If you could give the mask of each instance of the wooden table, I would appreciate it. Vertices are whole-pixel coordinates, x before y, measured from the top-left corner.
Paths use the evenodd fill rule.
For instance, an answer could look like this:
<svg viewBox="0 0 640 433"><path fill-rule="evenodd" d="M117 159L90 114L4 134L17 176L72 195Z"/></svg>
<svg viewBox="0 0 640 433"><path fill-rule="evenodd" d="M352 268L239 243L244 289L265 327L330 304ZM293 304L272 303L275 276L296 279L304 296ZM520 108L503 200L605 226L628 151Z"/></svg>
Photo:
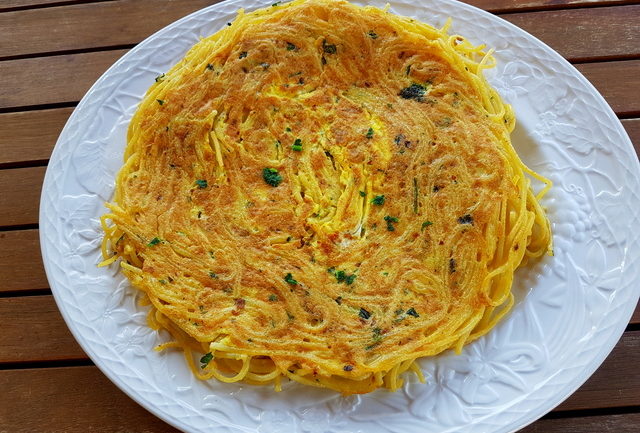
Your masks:
<svg viewBox="0 0 640 433"><path fill-rule="evenodd" d="M73 109L90 85L117 59L151 33L189 13L216 2L211 0L126 0L104 1L63 0L2 0L0 8L0 222L0 433L33 432L170 432L175 430L132 401L103 376L74 341L55 305L43 270L38 239L38 203L46 165L59 133ZM475 0L468 2L497 14L543 40L574 64L597 87L621 119L637 149L640 142L640 2L617 0ZM640 309L635 314L612 354L586 384L551 413L522 431L527 432L640 432Z"/></svg>

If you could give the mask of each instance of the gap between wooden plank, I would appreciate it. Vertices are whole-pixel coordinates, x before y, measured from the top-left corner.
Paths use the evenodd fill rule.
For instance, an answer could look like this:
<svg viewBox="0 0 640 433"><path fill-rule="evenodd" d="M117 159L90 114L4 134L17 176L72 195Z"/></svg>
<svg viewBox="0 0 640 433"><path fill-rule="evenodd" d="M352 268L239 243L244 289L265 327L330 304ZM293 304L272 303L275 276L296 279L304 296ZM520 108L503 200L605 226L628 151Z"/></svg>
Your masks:
<svg viewBox="0 0 640 433"><path fill-rule="evenodd" d="M56 7L65 6L83 3L98 3L110 1L115 1L113 0L4 0L0 6L0 13L11 11L33 9Z"/></svg>

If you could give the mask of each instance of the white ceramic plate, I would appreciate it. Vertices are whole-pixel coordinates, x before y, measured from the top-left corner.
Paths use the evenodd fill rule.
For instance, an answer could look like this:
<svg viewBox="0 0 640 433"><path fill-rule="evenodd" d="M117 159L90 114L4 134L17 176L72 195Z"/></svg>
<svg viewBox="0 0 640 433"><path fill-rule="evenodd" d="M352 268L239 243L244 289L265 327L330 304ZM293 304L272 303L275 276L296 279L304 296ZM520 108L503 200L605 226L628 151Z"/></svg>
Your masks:
<svg viewBox="0 0 640 433"><path fill-rule="evenodd" d="M429 384L422 385L409 375L407 385L396 393L381 390L368 395L346 397L292 383L280 394L270 388L197 381L188 370L180 352L153 352L153 347L169 337L150 330L145 324L145 309L136 304L137 295L114 267L97 269L101 233L98 220L112 194L114 176L121 164L128 122L144 93L157 75L168 70L201 37L210 35L232 20L239 6L250 10L271 4L273 0L229 0L195 13L156 33L125 55L96 82L72 114L56 145L45 177L40 213L40 231L44 263L56 301L71 331L92 360L115 384L150 411L176 427L189 432L392 432L438 432L515 431L543 415L576 390L598 367L619 339L632 313L640 292L638 229L638 199L640 172L635 152L619 121L600 95L569 63L547 46L507 22L472 7L450 1L392 0L390 10L440 27L448 16L454 17L453 31L495 48L499 67L488 73L490 80L516 111L518 124L512 141L527 164L553 180L555 186L544 200L554 232L555 256L519 272L514 289L518 302L508 317L487 336L466 347L460 356L448 354L420 361ZM371 2L382 7L385 0Z"/></svg>

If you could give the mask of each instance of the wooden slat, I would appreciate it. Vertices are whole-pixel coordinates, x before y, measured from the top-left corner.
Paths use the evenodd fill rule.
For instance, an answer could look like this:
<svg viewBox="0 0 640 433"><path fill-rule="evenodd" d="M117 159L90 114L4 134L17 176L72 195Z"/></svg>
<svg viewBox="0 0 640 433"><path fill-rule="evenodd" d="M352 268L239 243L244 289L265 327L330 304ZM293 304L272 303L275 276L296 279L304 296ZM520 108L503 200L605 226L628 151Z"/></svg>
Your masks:
<svg viewBox="0 0 640 433"><path fill-rule="evenodd" d="M8 9L21 8L54 6L60 4L66 5L76 3L86 3L102 1L114 1L112 0L3 0L0 4L0 11Z"/></svg>
<svg viewBox="0 0 640 433"><path fill-rule="evenodd" d="M5 392L0 393L0 431L10 433L47 433L51 432L82 433L140 432L141 433L180 433L139 406L113 385L95 366L71 367L0 371L0 386Z"/></svg>
<svg viewBox="0 0 640 433"><path fill-rule="evenodd" d="M633 0L465 0L464 2L485 10L496 13L518 10L518 11L531 10L557 9L562 8L602 6L603 5L620 5L633 3Z"/></svg>
<svg viewBox="0 0 640 433"><path fill-rule="evenodd" d="M612 58L623 56L640 56L640 5L587 9L563 10L529 13L509 14L502 17L542 40L566 58L575 61Z"/></svg>
<svg viewBox="0 0 640 433"><path fill-rule="evenodd" d="M628 134L633 144L637 154L638 154L640 158L640 119L626 119L621 121Z"/></svg>
<svg viewBox="0 0 640 433"><path fill-rule="evenodd" d="M640 60L582 64L576 66L579 71L597 88L618 115L638 115L640 112L640 99L638 92L640 85Z"/></svg>
<svg viewBox="0 0 640 433"><path fill-rule="evenodd" d="M49 432L84 433L88 431L95 432L178 432L136 404L109 381L95 366L86 367L72 367L0 371L0 388L12 391L0 393L0 418L3 422L3 431L20 433ZM551 419L542 419L523 429L520 433L611 433L634 432L640 424L640 414L631 414Z"/></svg>
<svg viewBox="0 0 640 433"><path fill-rule="evenodd" d="M45 171L45 167L34 167L32 168L27 168L0 170L0 208L0 226L9 226L29 224L34 224L38 222L38 211L40 195Z"/></svg>
<svg viewBox="0 0 640 433"><path fill-rule="evenodd" d="M127 52L127 50L115 50L109 51L16 60L0 62L0 75L4 81L0 89L0 108L78 101L90 87L110 65Z"/></svg>
<svg viewBox="0 0 640 433"><path fill-rule="evenodd" d="M81 49L137 43L161 28L190 13L215 3L215 0L124 0L116 2L82 4L63 7L10 12L0 15L0 56L11 56L74 49ZM41 29L52 29L54 38L51 33Z"/></svg>
<svg viewBox="0 0 640 433"><path fill-rule="evenodd" d="M589 380L577 391L555 410L567 410L630 406L640 406L640 374L638 374L638 366L640 362L640 331L625 332L612 352L605 361Z"/></svg>
<svg viewBox="0 0 640 433"><path fill-rule="evenodd" d="M48 295L35 296L0 298L0 323L2 323L2 332L0 332L0 363L32 361L42 361L80 359L87 359L86 355L75 341L62 318L52 296Z"/></svg>
<svg viewBox="0 0 640 433"><path fill-rule="evenodd" d="M519 433L628 433L637 432L640 425L640 413L631 413L627 414L579 417L552 419L544 418L522 429Z"/></svg>
<svg viewBox="0 0 640 433"><path fill-rule="evenodd" d="M29 55L38 53L135 44L159 29L187 14L216 2L216 0L121 0L123 1L92 4L82 4L63 7L9 12L0 15L0 55L5 56ZM504 18L540 38L566 57L575 60L617 56L631 56L640 54L640 27L635 19L640 13L640 5L613 7L557 10L529 13L506 14ZM49 33L40 29L53 29L54 37Z"/></svg>
<svg viewBox="0 0 640 433"><path fill-rule="evenodd" d="M0 293L8 291L22 291L47 288L48 284L41 258L38 230L24 230L20 231L14 231L0 232Z"/></svg>
<svg viewBox="0 0 640 433"><path fill-rule="evenodd" d="M8 164L27 161L39 161L48 160L58 137L73 108L56 109L0 114L0 164Z"/></svg>

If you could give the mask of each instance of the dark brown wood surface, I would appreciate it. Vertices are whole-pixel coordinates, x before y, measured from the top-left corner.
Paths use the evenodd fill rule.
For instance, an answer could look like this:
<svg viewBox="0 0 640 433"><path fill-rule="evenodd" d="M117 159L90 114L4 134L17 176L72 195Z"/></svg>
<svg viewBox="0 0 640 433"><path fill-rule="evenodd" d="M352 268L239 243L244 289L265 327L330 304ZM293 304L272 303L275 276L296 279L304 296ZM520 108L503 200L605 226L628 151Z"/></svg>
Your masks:
<svg viewBox="0 0 640 433"><path fill-rule="evenodd" d="M116 60L143 39L174 20L214 2L213 0L7 0L0 2L0 149L0 368L0 432L171 432L176 431L128 398L97 369L74 340L58 310L46 280L39 247L38 205L45 168L58 136L74 107L97 78ZM640 1L610 0L469 0L470 4L497 14L547 43L575 65L596 87L619 116L636 149L640 149ZM640 432L640 376L636 371L640 361L640 310L637 306L627 330L609 357L584 385L551 413L521 431L528 433Z"/></svg>

